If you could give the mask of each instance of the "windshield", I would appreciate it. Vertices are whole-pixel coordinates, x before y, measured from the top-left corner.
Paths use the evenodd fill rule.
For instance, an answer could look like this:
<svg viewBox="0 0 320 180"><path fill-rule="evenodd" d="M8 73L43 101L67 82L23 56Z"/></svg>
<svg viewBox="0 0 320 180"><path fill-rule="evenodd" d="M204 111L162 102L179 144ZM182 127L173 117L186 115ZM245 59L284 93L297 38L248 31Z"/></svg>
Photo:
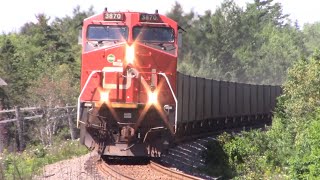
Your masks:
<svg viewBox="0 0 320 180"><path fill-rule="evenodd" d="M128 36L128 28L125 26L118 26L100 25L91 25L88 27L87 34L87 39L90 40L118 40L123 41L127 40Z"/></svg>
<svg viewBox="0 0 320 180"><path fill-rule="evenodd" d="M140 27L134 27L133 30L133 39L135 40L147 42L160 42L165 43L167 42L172 43L174 40L174 32L172 28L166 27L142 27L138 26Z"/></svg>

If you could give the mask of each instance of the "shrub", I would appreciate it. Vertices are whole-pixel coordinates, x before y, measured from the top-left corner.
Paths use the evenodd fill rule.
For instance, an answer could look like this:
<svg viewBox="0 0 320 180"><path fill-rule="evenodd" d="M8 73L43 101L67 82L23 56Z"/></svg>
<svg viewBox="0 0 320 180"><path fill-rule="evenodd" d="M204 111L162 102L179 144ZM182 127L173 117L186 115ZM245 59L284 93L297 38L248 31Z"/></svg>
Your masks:
<svg viewBox="0 0 320 180"><path fill-rule="evenodd" d="M320 176L320 115L320 53L317 52L307 60L303 59L297 61L293 67L288 70L288 78L283 86L284 94L278 100L275 116L272 125L268 131L258 131L244 132L236 136L229 136L223 135L219 137L223 140L221 145L228 158L230 167L234 170L233 174L235 179L316 179ZM210 152L206 153L211 157L217 155L209 148ZM211 166L207 169L215 168Z"/></svg>
<svg viewBox="0 0 320 180"><path fill-rule="evenodd" d="M81 155L88 153L88 150L84 146L80 145L79 141L62 141L54 143L52 146L47 147L39 146L28 147L24 152L20 153L17 152L15 153L4 152L1 156L3 159L0 163L3 166L0 166L0 178L1 174L6 179L30 179L42 169L45 165L55 163L55 162ZM3 167L4 171L1 171L1 167Z"/></svg>

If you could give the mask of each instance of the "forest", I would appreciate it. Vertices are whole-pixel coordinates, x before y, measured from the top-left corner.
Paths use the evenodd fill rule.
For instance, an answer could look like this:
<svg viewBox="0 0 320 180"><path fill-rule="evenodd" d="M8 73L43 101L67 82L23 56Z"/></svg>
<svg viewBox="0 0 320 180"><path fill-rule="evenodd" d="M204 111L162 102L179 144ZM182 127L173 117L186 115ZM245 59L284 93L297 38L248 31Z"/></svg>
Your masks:
<svg viewBox="0 0 320 180"><path fill-rule="evenodd" d="M186 32L183 33L183 46L180 50L179 59L179 71L191 75L209 78L260 84L283 84L287 75L287 71L297 60L309 57L319 45L318 40L320 23L307 24L300 28L299 22L290 20L289 15L283 14L281 4L275 3L271 0L257 0L242 8L237 5L235 1L226 0L214 12L206 11L202 16L191 10L187 11L177 2L170 10L163 13L177 21ZM50 103L54 104L71 102L78 93L79 85L81 47L78 43L78 35L83 19L96 13L92 8L85 10L75 7L72 15L53 19L44 14L35 14L36 22L26 22L18 32L0 33L0 77L7 82L8 86L2 89L2 101L5 106L23 105L30 105L42 103ZM40 90L44 88L51 89L52 97L45 100L40 96L49 96ZM45 88L42 84L48 84ZM49 100L53 102L43 102Z"/></svg>
<svg viewBox="0 0 320 180"><path fill-rule="evenodd" d="M320 54L318 50L320 46L320 22L309 24L300 25L298 21L291 20L289 15L283 13L281 4L268 0L254 0L242 8L233 0L226 0L213 12L209 10L200 15L192 10L185 10L178 2L165 14L178 22L185 31L183 35L183 48L180 48L178 70L186 74L213 79L259 84L283 85L284 93L278 100L278 106L275 112L273 124L264 131L257 130L239 135L224 134L219 137L217 142L213 143L209 146L210 150L207 154L209 167L204 170L213 175L222 175L227 178L264 179L312 179L320 176L320 166L319 162L320 152L320 111L319 107L320 97ZM77 44L79 31L83 19L96 13L93 8L82 10L79 6L74 8L73 15L52 19L45 14L36 14L36 23L26 22L19 31L0 34L0 76L9 85L0 87L0 104L5 108L11 108L15 106L38 106L53 107L58 105L75 104L79 91L81 46ZM41 143L37 137L27 133L28 140L34 144ZM221 153L220 159L213 162L212 157L217 153Z"/></svg>

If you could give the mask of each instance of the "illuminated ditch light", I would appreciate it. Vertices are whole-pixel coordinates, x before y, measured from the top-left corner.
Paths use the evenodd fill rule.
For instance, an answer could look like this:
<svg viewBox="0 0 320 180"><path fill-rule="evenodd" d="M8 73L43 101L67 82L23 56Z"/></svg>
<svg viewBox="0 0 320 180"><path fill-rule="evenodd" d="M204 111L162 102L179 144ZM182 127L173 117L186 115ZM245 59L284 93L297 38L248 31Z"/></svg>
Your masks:
<svg viewBox="0 0 320 180"><path fill-rule="evenodd" d="M149 101L148 99L149 104L156 104L157 102L157 93L155 92L149 92L148 97L149 95Z"/></svg>
<svg viewBox="0 0 320 180"><path fill-rule="evenodd" d="M104 91L100 92L100 101L104 102L108 102L109 100L109 94L110 93Z"/></svg>

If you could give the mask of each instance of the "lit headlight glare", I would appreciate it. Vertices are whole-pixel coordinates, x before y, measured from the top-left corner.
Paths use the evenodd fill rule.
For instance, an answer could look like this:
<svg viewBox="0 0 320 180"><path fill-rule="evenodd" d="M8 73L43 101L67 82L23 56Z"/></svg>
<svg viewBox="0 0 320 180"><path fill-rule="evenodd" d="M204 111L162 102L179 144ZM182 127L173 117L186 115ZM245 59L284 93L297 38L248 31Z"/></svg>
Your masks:
<svg viewBox="0 0 320 180"><path fill-rule="evenodd" d="M149 99L148 100L149 104L156 104L157 102L157 93L155 92L149 92L148 94L149 98L148 96Z"/></svg>
<svg viewBox="0 0 320 180"><path fill-rule="evenodd" d="M135 50L133 45L131 46L127 45L126 48L126 55L125 57L128 64L133 64L134 62L134 60L135 56L134 58L135 52Z"/></svg>
<svg viewBox="0 0 320 180"><path fill-rule="evenodd" d="M108 102L109 100L109 93L105 91L101 91L103 92L100 92L100 101L104 102Z"/></svg>

